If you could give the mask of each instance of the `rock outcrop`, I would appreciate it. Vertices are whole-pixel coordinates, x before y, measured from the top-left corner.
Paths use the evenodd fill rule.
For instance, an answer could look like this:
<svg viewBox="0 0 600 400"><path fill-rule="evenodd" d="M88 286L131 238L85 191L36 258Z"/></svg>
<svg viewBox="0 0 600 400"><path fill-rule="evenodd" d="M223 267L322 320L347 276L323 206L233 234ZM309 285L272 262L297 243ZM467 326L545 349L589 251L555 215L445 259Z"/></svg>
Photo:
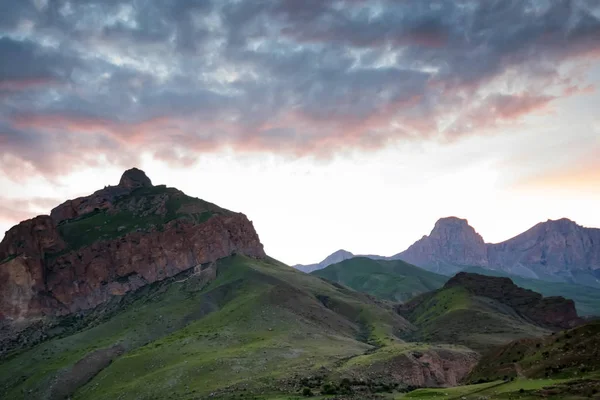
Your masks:
<svg viewBox="0 0 600 400"><path fill-rule="evenodd" d="M544 297L540 294L530 290L524 289L514 284L511 279L502 277L494 277L462 272L456 275L445 284L444 288L462 287L473 295L490 298L511 307L522 317L538 326L554 329L564 329L574 327L581 321L577 314L574 301L560 297Z"/></svg>
<svg viewBox="0 0 600 400"><path fill-rule="evenodd" d="M379 360L375 357L359 369L350 369L349 374L354 379L381 381L392 384L400 382L404 385L418 387L446 387L455 386L463 380L477 364L479 357L476 352L462 348L452 349L433 346L426 350L407 351L389 358L383 357Z"/></svg>
<svg viewBox="0 0 600 400"><path fill-rule="evenodd" d="M236 253L258 258L265 257L263 247L253 226L246 216L188 196L175 189L162 186L153 186L142 170L132 169L124 173L118 185L105 188L89 196L67 201L53 210L50 216L40 216L23 222L9 230L0 245L0 323L24 323L45 317L61 316L91 309L115 296L119 296L148 284L173 276L181 272Z"/></svg>
<svg viewBox="0 0 600 400"><path fill-rule="evenodd" d="M400 259L435 272L451 275L466 267L475 266L501 270L513 274L532 278L560 280L600 286L600 229L585 228L567 219L540 223L522 234L499 244L486 244L478 233L463 219L451 217L439 220L429 236L425 236L403 252L391 257L395 259Z"/></svg>

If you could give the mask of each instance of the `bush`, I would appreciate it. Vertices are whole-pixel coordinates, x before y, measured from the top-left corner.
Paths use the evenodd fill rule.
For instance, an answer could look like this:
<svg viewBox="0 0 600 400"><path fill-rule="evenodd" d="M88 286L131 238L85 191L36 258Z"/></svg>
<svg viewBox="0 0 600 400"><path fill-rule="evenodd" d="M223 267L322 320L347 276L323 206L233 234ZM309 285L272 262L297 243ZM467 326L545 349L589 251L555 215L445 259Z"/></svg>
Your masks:
<svg viewBox="0 0 600 400"><path fill-rule="evenodd" d="M327 383L322 386L322 391L321 389L322 394L328 395L332 395L337 394L338 388L333 384L331 383Z"/></svg>
<svg viewBox="0 0 600 400"><path fill-rule="evenodd" d="M304 387L302 391L302 395L305 397L312 397L313 395L313 394L310 388L306 387Z"/></svg>

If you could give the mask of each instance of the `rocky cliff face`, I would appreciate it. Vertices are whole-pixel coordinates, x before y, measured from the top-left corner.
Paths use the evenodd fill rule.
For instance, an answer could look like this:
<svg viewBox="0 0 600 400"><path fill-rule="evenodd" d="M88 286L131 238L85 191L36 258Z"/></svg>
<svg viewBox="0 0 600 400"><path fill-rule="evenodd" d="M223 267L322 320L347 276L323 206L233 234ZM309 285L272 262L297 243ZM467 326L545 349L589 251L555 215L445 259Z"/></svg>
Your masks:
<svg viewBox="0 0 600 400"><path fill-rule="evenodd" d="M407 250L392 257L403 260L433 271L448 274L454 274L466 266L478 266L501 270L526 277L546 279L553 277L559 280L575 280L573 274L587 274L584 279L597 279L600 286L600 229L585 228L567 219L540 223L524 233L504 242L496 244L486 244L478 233L463 219L451 217L439 220L429 236L425 236L411 246Z"/></svg>
<svg viewBox="0 0 600 400"><path fill-rule="evenodd" d="M67 201L53 210L50 216L40 216L23 222L9 230L0 245L0 322L27 322L41 317L66 315L93 308L109 299L206 263L237 253L259 258L265 256L262 245L250 221L242 214L229 211L207 202L187 196L178 190L161 186L153 186L142 170L133 169L125 172L118 185L105 188L89 196Z"/></svg>
<svg viewBox="0 0 600 400"><path fill-rule="evenodd" d="M495 300L512 308L522 317L538 326L554 329L560 329L571 328L580 322L573 301L560 297L544 297L540 294L530 290L524 289L514 284L510 278L494 277L462 272L456 275L445 284L444 288L450 288L459 286L476 296L486 297Z"/></svg>
<svg viewBox="0 0 600 400"><path fill-rule="evenodd" d="M585 228L566 218L554 221L550 220L536 225L527 231L513 238L501 243L488 245L488 255L489 263L492 267L505 268L516 268L520 266L532 269L535 272L558 273L574 269L600 269L600 229Z"/></svg>
<svg viewBox="0 0 600 400"><path fill-rule="evenodd" d="M394 259L400 259L413 264L424 267L435 272L446 273L453 273L459 270L461 266L488 266L487 248L481 236L469 225L467 220L454 217L449 217L438 220L429 236L425 236L410 246L407 250L392 257Z"/></svg>

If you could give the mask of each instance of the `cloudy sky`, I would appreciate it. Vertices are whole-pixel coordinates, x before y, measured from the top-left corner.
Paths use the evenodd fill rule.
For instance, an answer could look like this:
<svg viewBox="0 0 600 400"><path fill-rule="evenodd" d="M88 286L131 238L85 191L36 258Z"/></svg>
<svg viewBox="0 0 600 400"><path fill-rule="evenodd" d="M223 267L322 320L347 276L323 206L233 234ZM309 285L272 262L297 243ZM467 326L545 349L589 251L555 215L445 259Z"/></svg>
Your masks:
<svg viewBox="0 0 600 400"><path fill-rule="evenodd" d="M317 261L340 247L359 253L395 254L429 231L439 217L454 215L466 218L490 242L505 240L538 222L567 216L585 226L600 226L600 15L599 0L187 0L0 0L0 232L33 215L47 212L63 200L87 194L105 185L116 184L124 168L142 167L155 183L164 183L251 217L269 254L288 263Z"/></svg>

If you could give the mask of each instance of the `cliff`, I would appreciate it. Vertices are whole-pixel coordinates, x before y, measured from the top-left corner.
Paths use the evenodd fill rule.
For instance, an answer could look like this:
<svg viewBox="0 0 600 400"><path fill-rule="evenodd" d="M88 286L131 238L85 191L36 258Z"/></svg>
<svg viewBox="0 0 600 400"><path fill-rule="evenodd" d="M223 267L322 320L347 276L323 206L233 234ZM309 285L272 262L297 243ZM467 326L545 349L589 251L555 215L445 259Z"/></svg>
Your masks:
<svg viewBox="0 0 600 400"><path fill-rule="evenodd" d="M142 170L132 169L124 173L118 185L105 188L89 196L67 201L53 210L50 216L41 216L22 222L9 230L0 245L0 323L25 323L47 316L61 316L91 309L115 296L120 296L143 286L175 275L180 272L238 253L257 258L265 257L263 247L252 224L245 215L229 211L207 202L187 196L176 189L153 185Z"/></svg>

